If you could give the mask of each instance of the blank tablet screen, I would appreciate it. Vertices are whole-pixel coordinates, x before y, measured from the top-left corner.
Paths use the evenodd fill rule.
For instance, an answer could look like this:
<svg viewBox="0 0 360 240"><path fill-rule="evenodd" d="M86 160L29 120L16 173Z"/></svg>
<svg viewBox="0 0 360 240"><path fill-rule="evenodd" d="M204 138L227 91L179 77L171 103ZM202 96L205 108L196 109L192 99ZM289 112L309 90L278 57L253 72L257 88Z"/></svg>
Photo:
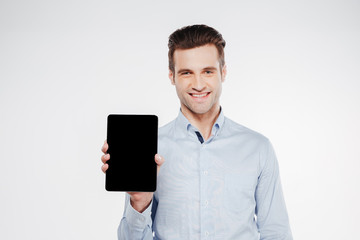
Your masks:
<svg viewBox="0 0 360 240"><path fill-rule="evenodd" d="M145 192L154 192L156 189L157 166L153 158L157 152L158 117L154 115L121 115L111 114L108 116L107 135L107 141L109 146L108 151L111 159L106 162L110 165L106 173L106 180L105 187L107 191Z"/></svg>

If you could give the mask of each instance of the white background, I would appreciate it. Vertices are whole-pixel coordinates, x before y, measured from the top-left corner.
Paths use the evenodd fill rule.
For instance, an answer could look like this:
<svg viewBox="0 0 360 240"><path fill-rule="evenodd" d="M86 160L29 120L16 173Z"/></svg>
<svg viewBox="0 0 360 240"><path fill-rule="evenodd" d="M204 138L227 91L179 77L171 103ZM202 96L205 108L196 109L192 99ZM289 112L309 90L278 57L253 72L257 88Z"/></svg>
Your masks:
<svg viewBox="0 0 360 240"><path fill-rule="evenodd" d="M87 1L83 0L53 1L8 1L0 2L0 189L0 239L115 239L123 208L123 193L109 193L104 190L104 175L101 171L100 149L106 136L106 118L109 113L153 113L158 115L162 126L177 116L179 105L175 90L167 77L167 38L174 30L188 24L205 23L218 29L227 41L226 56L228 75L223 87L222 104L225 114L230 118L265 135L272 141L278 156L283 186L293 233L295 239L355 239L358 234L360 191L359 183L360 129L360 46L360 3L356 1L208 1Z"/></svg>

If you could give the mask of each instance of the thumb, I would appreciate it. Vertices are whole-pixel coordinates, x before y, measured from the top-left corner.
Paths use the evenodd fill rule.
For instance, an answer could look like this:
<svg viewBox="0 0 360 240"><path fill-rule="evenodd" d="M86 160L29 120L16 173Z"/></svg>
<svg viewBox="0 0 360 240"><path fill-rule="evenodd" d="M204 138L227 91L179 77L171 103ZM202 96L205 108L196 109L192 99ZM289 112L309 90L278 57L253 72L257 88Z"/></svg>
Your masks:
<svg viewBox="0 0 360 240"><path fill-rule="evenodd" d="M155 161L157 164L157 173L159 173L160 168L162 164L163 164L165 160L164 159L161 155L157 154L155 156Z"/></svg>

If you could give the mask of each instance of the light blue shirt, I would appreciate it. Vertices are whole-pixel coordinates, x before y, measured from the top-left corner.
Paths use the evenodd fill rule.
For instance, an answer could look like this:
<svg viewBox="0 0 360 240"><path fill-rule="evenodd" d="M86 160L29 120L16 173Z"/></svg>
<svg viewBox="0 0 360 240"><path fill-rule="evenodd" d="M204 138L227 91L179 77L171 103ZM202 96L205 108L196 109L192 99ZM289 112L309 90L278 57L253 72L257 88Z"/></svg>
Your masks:
<svg viewBox="0 0 360 240"><path fill-rule="evenodd" d="M244 240L291 240L292 236L290 228L280 180L278 164L274 151L269 140L262 135L232 121L224 116L222 110L212 129L211 136L207 141L201 143L202 138L199 132L185 117L181 112L176 119L159 129L158 152L164 157L165 161L160 170L158 176L157 188L151 205L142 213L135 211L129 203L129 196L127 193L124 214L118 229L118 239L152 239L173 240L198 239L225 240L229 239Z"/></svg>

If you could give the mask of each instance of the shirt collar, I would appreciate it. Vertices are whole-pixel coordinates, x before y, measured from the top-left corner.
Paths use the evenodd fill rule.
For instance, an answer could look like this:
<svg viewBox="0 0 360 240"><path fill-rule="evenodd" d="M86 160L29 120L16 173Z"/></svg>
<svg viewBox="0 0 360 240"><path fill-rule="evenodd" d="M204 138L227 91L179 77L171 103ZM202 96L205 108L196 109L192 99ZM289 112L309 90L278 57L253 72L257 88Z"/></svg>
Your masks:
<svg viewBox="0 0 360 240"><path fill-rule="evenodd" d="M185 132L189 130L191 126L192 127L193 127L187 118L185 117L180 108L178 116L176 120L176 128L182 132L184 131ZM224 121L224 115L222 107L220 107L220 113L212 128L212 132L218 131L223 125Z"/></svg>
<svg viewBox="0 0 360 240"><path fill-rule="evenodd" d="M215 126L219 129L223 126L224 120L224 115L222 107L220 105L220 113L214 125Z"/></svg>

